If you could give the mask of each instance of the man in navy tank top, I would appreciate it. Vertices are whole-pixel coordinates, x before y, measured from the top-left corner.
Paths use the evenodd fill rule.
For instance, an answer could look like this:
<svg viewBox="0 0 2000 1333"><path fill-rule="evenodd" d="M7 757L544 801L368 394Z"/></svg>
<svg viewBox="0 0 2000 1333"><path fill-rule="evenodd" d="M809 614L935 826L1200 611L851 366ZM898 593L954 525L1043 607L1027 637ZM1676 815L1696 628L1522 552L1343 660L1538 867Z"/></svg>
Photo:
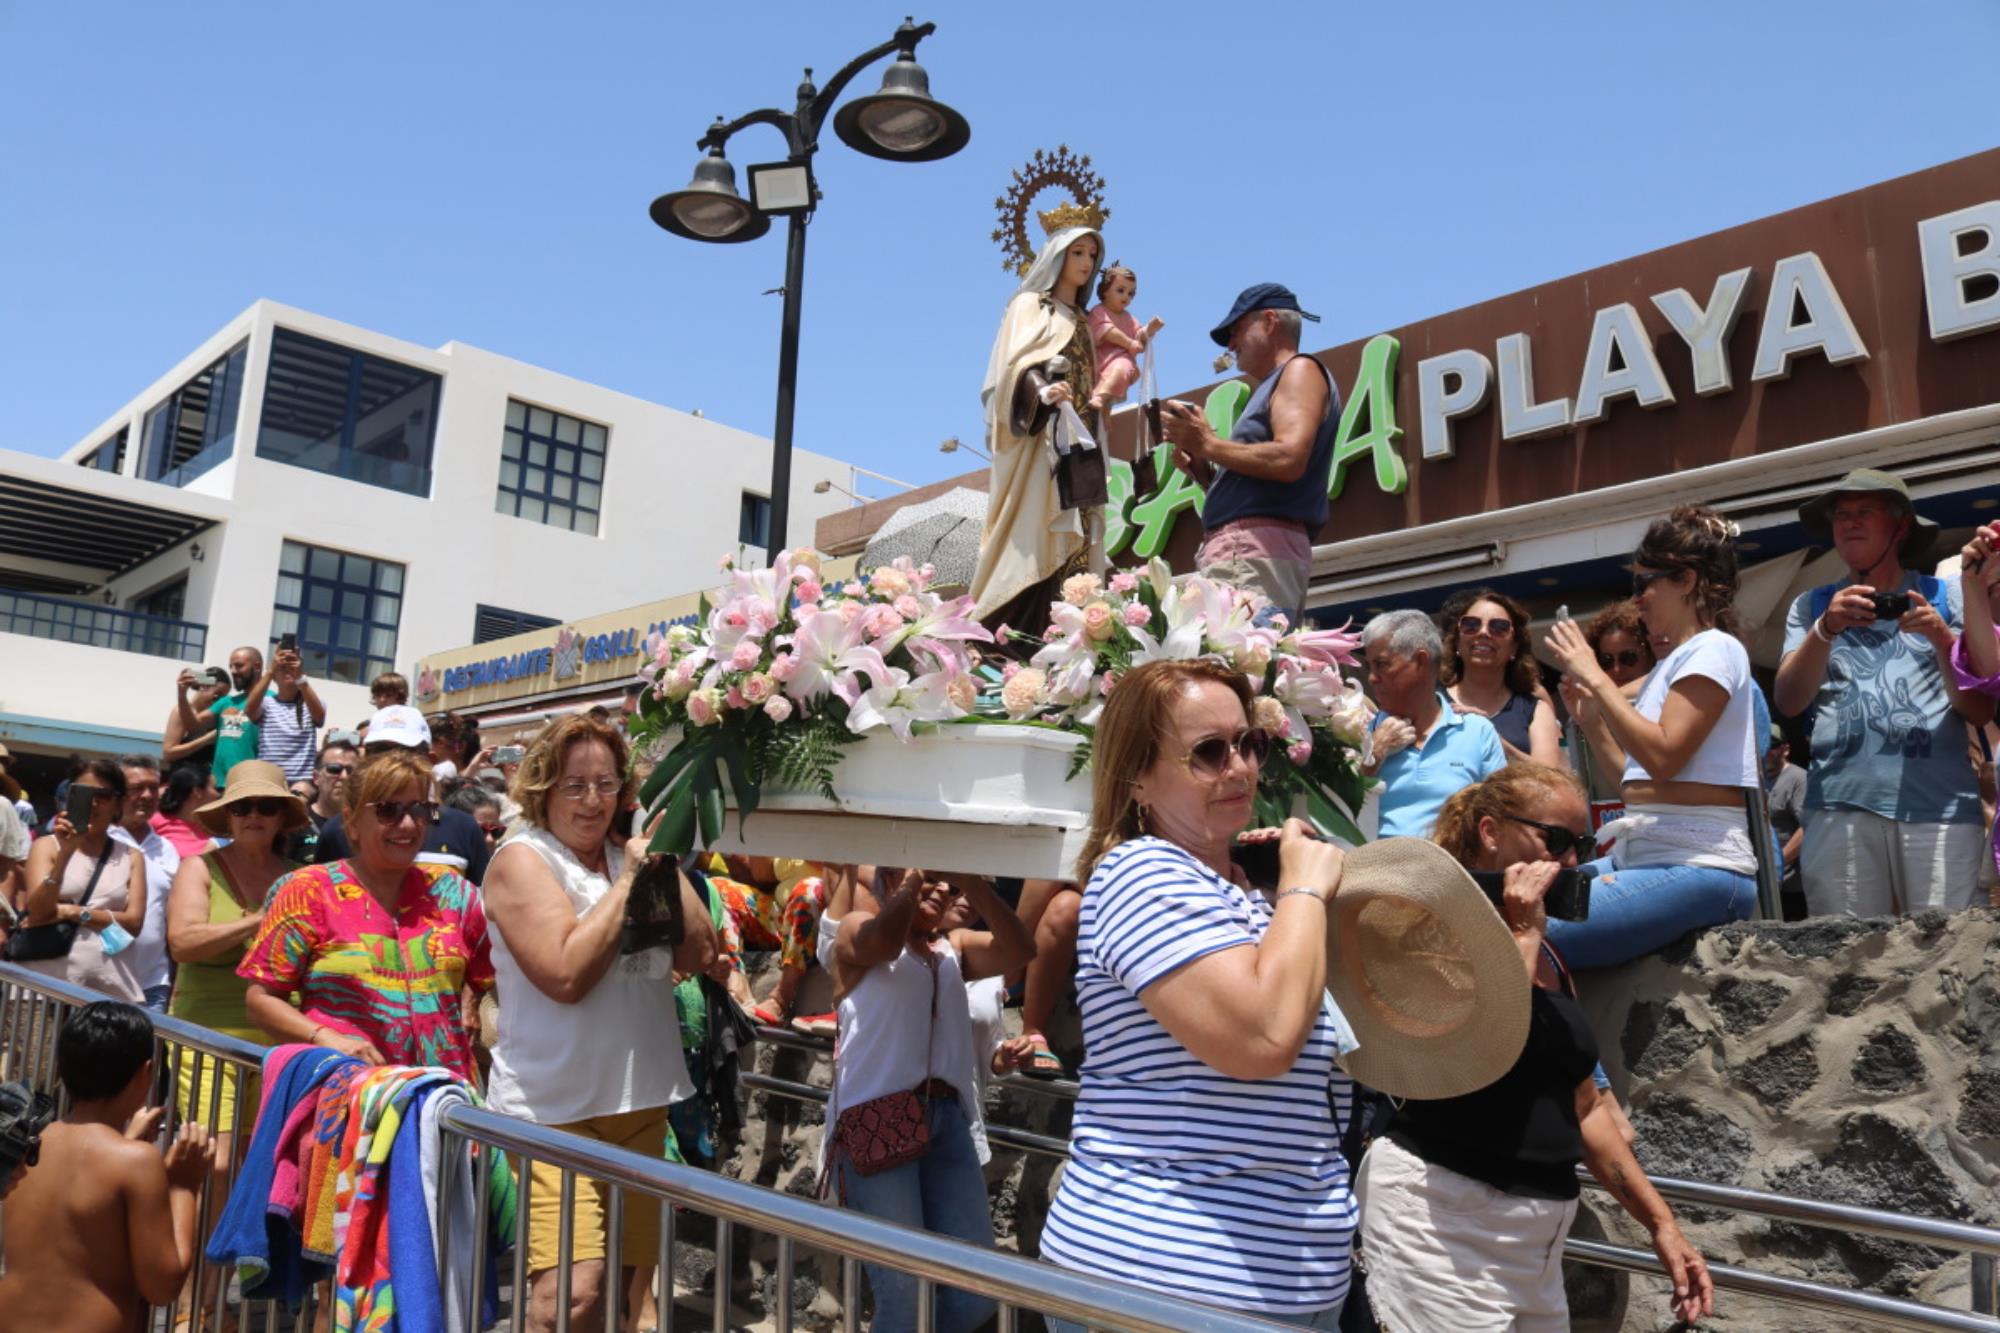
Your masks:
<svg viewBox="0 0 2000 1333"><path fill-rule="evenodd" d="M1296 624L1304 608L1312 556L1312 540L1328 517L1327 487L1340 405L1338 389L1324 364L1299 352L1301 321L1319 318L1302 310L1293 291L1279 283L1259 283L1245 289L1210 337L1233 354L1239 368L1258 382L1228 440L1218 437L1199 408L1173 399L1163 403L1163 431L1176 448L1176 464L1207 490L1202 512L1205 535L1196 563L1204 576L1264 595Z"/></svg>

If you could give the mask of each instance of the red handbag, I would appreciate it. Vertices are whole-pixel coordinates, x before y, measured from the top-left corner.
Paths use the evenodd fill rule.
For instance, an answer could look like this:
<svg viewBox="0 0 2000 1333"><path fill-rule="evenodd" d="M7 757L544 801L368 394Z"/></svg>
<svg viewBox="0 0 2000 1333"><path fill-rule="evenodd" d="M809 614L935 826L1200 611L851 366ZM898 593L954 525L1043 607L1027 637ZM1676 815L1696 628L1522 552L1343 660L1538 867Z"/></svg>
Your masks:
<svg viewBox="0 0 2000 1333"><path fill-rule="evenodd" d="M839 1110L834 1128L836 1146L846 1154L854 1170L862 1176L871 1176L917 1160L929 1150L928 1107L937 1082L928 1074L929 1042L927 1038L927 1075L917 1087L876 1097L855 1106ZM934 1038L938 982L935 962L931 964L933 987L929 1030Z"/></svg>

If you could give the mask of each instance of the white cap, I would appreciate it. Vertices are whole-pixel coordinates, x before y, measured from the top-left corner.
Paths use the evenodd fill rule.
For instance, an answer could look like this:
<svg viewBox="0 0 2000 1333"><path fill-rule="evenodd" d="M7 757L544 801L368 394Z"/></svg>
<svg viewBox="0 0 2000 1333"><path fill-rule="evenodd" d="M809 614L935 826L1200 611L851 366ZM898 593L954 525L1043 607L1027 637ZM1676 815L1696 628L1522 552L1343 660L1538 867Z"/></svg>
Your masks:
<svg viewBox="0 0 2000 1333"><path fill-rule="evenodd" d="M370 718L364 740L366 745L373 746L379 743L390 743L407 748L428 750L431 742L430 730L422 714L416 708L406 705L392 705L377 710Z"/></svg>

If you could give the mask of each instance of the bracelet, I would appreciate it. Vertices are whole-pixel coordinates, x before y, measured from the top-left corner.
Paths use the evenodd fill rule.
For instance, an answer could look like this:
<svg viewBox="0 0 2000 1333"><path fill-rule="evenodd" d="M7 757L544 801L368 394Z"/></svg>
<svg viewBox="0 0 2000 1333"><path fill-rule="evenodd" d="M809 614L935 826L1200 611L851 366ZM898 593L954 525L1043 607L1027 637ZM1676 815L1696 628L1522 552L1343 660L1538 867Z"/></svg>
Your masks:
<svg viewBox="0 0 2000 1333"><path fill-rule="evenodd" d="M1835 643L1834 637L1828 634L1824 627L1824 612L1821 617L1815 619L1812 626L1812 633L1824 643L1830 646Z"/></svg>
<svg viewBox="0 0 2000 1333"><path fill-rule="evenodd" d="M1281 901L1285 898L1294 895L1308 895L1324 903L1324 899L1318 890L1303 886L1295 886L1281 891L1276 896L1276 901Z"/></svg>
<svg viewBox="0 0 2000 1333"><path fill-rule="evenodd" d="M320 1035L326 1030L324 1025L318 1025L314 1027L307 1044L317 1046Z"/></svg>

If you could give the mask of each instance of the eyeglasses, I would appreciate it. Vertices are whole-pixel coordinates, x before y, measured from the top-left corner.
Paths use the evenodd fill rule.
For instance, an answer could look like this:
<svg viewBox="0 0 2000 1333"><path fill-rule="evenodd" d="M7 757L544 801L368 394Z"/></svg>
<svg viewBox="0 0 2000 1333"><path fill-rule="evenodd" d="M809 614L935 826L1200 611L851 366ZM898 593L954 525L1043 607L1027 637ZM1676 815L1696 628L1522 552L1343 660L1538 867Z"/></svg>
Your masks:
<svg viewBox="0 0 2000 1333"><path fill-rule="evenodd" d="M1457 623L1460 636L1474 635L1483 632L1497 638L1510 636L1514 631L1514 622L1504 616L1482 620L1476 617L1464 617Z"/></svg>
<svg viewBox="0 0 2000 1333"><path fill-rule="evenodd" d="M1638 649L1627 649L1614 653L1599 652L1596 656L1600 667L1608 671L1616 667L1632 668L1638 665L1642 659Z"/></svg>
<svg viewBox="0 0 2000 1333"><path fill-rule="evenodd" d="M384 826L393 827L400 824L407 816L422 826L436 822L439 806L434 802L421 800L412 802L392 801L383 801L371 803L377 818Z"/></svg>
<svg viewBox="0 0 2000 1333"><path fill-rule="evenodd" d="M1517 816L1509 816L1513 821L1538 829L1542 835L1543 844L1550 856L1558 859L1574 851L1581 857L1586 850L1594 849L1594 840L1591 834L1578 832L1565 826L1547 824Z"/></svg>
<svg viewBox="0 0 2000 1333"><path fill-rule="evenodd" d="M505 833L506 825L498 823L482 823L480 827L488 837L497 837Z"/></svg>
<svg viewBox="0 0 2000 1333"><path fill-rule="evenodd" d="M593 792L601 798L608 800L617 796L624 786L623 779L607 776L592 782L581 779L572 779L558 784L555 790L563 798L573 801L581 801L587 793Z"/></svg>
<svg viewBox="0 0 2000 1333"><path fill-rule="evenodd" d="M226 807L227 814L244 818L253 814L268 817L275 816L283 812L287 803L279 798L269 797L246 798L236 800Z"/></svg>
<svg viewBox="0 0 2000 1333"><path fill-rule="evenodd" d="M325 772L332 776L339 776L347 774L355 767L351 764L335 763L328 762L322 765Z"/></svg>
<svg viewBox="0 0 2000 1333"><path fill-rule="evenodd" d="M1219 776L1228 768L1231 755L1240 756L1248 765L1259 766L1267 756L1270 743L1267 732L1253 727L1232 738L1212 736L1196 744L1180 759L1196 776L1209 777Z"/></svg>
<svg viewBox="0 0 2000 1333"><path fill-rule="evenodd" d="M1635 597L1642 594L1656 582L1676 578L1684 571L1676 570L1664 571L1633 571L1633 591Z"/></svg>

